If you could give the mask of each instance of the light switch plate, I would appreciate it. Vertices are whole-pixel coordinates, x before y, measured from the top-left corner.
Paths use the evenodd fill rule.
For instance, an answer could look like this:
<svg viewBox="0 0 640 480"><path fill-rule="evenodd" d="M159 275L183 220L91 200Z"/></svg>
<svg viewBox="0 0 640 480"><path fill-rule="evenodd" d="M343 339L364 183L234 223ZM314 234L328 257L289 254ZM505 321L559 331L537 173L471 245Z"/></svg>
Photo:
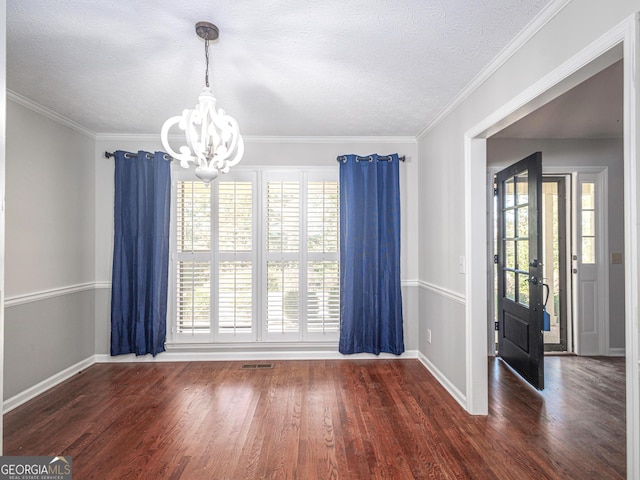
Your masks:
<svg viewBox="0 0 640 480"><path fill-rule="evenodd" d="M612 252L611 255L611 264L622 264L623 262L623 254L620 252Z"/></svg>

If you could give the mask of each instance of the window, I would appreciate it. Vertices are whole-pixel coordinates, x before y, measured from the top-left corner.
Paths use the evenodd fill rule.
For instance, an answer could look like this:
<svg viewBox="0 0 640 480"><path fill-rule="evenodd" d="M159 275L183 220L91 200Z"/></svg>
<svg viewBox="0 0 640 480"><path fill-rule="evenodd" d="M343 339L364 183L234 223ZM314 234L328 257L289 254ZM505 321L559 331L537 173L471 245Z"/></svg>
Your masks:
<svg viewBox="0 0 640 480"><path fill-rule="evenodd" d="M267 172L242 170L223 175L209 187L194 179L191 172L175 170L173 190L175 233L172 243L172 303L173 322L170 342L297 341L337 341L339 328L339 193L336 170L283 171Z"/></svg>
<svg viewBox="0 0 640 480"><path fill-rule="evenodd" d="M596 264L596 238L595 221L596 216L595 187L595 182L581 182L581 220L580 224L581 234L581 264Z"/></svg>

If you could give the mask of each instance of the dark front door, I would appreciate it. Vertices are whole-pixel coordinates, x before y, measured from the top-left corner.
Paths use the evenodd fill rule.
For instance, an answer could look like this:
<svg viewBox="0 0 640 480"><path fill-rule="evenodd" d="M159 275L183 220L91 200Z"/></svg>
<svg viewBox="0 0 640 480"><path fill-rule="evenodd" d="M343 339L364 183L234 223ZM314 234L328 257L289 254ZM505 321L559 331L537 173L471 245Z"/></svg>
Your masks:
<svg viewBox="0 0 640 480"><path fill-rule="evenodd" d="M544 361L542 291L542 214L540 206L542 179L542 154L538 152L497 173L496 177L498 204L498 355L527 381L541 391L544 387Z"/></svg>

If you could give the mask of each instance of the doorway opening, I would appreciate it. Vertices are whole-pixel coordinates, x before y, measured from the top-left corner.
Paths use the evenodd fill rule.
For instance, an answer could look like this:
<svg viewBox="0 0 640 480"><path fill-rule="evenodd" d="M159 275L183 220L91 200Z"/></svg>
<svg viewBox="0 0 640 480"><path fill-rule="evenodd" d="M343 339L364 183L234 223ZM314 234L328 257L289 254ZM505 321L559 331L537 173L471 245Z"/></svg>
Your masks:
<svg viewBox="0 0 640 480"><path fill-rule="evenodd" d="M572 333L574 329L571 305L573 296L571 273L571 265L568 260L571 256L571 224L571 175L556 174L552 176L542 175L542 195L540 202L542 213L542 234L543 304L548 317L548 329L543 332L544 352L565 353L573 353L573 344ZM495 326L494 351L498 353L498 305L499 301L498 284L498 208L497 195L494 195L493 210L493 243L494 247L493 294L492 300ZM498 191L494 177L494 193Z"/></svg>
<svg viewBox="0 0 640 480"><path fill-rule="evenodd" d="M467 233L465 251L469 264L467 271L465 317L468 349L466 367L466 408L472 414L488 414L488 386L485 361L487 350L487 271L487 224L486 197L487 139L520 118L571 88L624 56L623 93L625 101L623 129L623 171L620 181L624 186L624 215L621 219L624 226L624 278L624 307L626 374L627 473L632 476L640 472L638 405L640 396L639 379L639 338L637 327L637 290L639 274L638 260L637 195L638 138L636 134L640 109L637 87L634 81L638 63L638 17L634 15L611 30L553 71L478 123L465 133L465 187L467 191L465 202L465 224Z"/></svg>

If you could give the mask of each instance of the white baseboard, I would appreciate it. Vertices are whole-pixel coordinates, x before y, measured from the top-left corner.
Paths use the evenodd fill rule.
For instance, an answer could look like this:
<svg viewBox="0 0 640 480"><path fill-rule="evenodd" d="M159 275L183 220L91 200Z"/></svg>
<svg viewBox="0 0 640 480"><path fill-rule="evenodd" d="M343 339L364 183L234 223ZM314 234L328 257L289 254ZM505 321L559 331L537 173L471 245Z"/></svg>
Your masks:
<svg viewBox="0 0 640 480"><path fill-rule="evenodd" d="M6 413L25 403L71 377L94 364L96 360L95 356L91 356L82 361L77 363L31 387L3 402L3 413Z"/></svg>
<svg viewBox="0 0 640 480"><path fill-rule="evenodd" d="M268 360L347 360L370 359L399 359L418 358L418 350L406 351L399 356L383 352L379 355L369 354L358 354L344 355L336 351L310 351L290 351L286 352L268 351L210 351L206 352L182 351L169 351L163 352L154 357L149 355L139 356L132 354L113 357L107 354L95 355L96 363L119 363L176 362L201 361L245 361Z"/></svg>
<svg viewBox="0 0 640 480"><path fill-rule="evenodd" d="M439 370L435 365L426 358L420 351L418 354L418 359L445 389L460 405L463 409L467 410L467 397L443 374Z"/></svg>
<svg viewBox="0 0 640 480"><path fill-rule="evenodd" d="M609 352L608 355L614 357L622 357L626 356L626 349L623 347L619 348L609 348Z"/></svg>

